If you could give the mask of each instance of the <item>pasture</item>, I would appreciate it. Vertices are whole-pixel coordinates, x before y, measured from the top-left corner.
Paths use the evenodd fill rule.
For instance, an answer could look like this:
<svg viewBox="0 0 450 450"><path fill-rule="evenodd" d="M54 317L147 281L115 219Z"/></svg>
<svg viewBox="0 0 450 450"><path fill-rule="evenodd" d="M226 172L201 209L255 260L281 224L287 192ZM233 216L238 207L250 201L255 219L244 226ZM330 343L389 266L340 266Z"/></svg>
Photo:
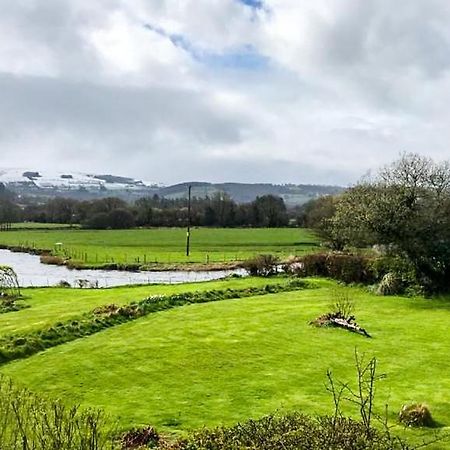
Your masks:
<svg viewBox="0 0 450 450"><path fill-rule="evenodd" d="M259 253L270 253L283 257L314 251L318 243L318 239L310 230L296 228L252 229L194 228L191 233L191 250L189 258L185 256L186 240L186 231L182 228L167 228L120 230L86 230L76 229L52 230L35 228L26 230L16 230L0 233L0 245L53 250L53 254L73 259L92 266L108 263L170 264L199 263L217 263L235 261L240 261Z"/></svg>
<svg viewBox="0 0 450 450"><path fill-rule="evenodd" d="M432 299L376 296L361 288L349 288L349 295L354 302L357 321L373 335L372 339L337 329L312 327L308 322L329 310L338 289L337 283L325 280L312 280L316 288L207 303L187 305L155 313L78 340L52 348L31 357L2 366L1 371L36 392L55 398L69 398L73 402L105 409L113 420L117 420L121 429L150 424L167 433L181 434L205 426L233 423L275 411L297 410L313 414L332 413L332 400L325 387L327 369L332 369L337 380L355 382L354 349L379 359L379 371L388 374L378 385L376 402L381 410L387 401L390 406L389 419L394 431L415 442L420 442L423 434L430 439L434 431L406 430L396 425L396 415L403 404L418 401L427 402L438 424L448 430L450 423L450 363L447 356L450 352L450 298ZM158 293L170 293L199 289L253 286L267 284L267 280L249 278L189 285L140 287L87 291L52 289L25 289L31 308L1 316L0 328L9 324L8 334L47 325L67 310L67 318L102 304L127 302ZM450 444L439 443L429 449L450 448ZM356 414L349 406L346 412Z"/></svg>

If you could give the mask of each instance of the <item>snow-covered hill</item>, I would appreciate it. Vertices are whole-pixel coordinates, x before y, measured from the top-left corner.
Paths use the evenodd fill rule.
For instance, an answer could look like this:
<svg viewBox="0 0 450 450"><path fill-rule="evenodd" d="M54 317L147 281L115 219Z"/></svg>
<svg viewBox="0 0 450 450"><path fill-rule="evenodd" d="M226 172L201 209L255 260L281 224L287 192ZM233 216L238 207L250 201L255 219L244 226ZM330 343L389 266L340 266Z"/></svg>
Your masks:
<svg viewBox="0 0 450 450"><path fill-rule="evenodd" d="M89 174L73 172L63 172L39 171L32 169L0 169L0 183L5 184L9 189L16 190L57 191L86 191L90 192L107 191L122 191L139 190L137 191L160 187L157 183L145 182L130 178L111 175Z"/></svg>
<svg viewBox="0 0 450 450"><path fill-rule="evenodd" d="M24 204L31 199L45 200L55 197L66 197L81 200L87 200L105 197L118 197L128 201L133 201L139 198L156 195L170 199L183 198L187 196L188 186L192 185L192 193L194 197L203 198L207 196L211 197L220 192L225 192L234 200L239 203L252 202L256 197L264 195L275 195L283 198L288 206L300 205L310 200L321 196L340 192L343 188L336 186L306 185L295 185L291 184L277 185L266 183L253 184L243 183L225 183L189 182L168 186L151 182L142 181L131 178L106 174L90 174L74 172L39 171L33 168L29 169L0 169L0 182L24 200Z"/></svg>

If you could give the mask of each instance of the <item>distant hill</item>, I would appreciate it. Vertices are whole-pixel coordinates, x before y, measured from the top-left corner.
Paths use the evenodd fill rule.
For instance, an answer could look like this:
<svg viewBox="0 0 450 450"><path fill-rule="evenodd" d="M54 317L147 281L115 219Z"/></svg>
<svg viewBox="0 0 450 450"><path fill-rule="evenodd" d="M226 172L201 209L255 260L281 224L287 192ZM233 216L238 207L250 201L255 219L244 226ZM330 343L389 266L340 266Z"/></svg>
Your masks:
<svg viewBox="0 0 450 450"><path fill-rule="evenodd" d="M43 172L27 169L0 169L0 181L10 190L22 197L34 198L38 201L54 197L68 197L78 199L92 199L113 196L129 201L133 201L141 197L156 195L167 198L182 198L187 196L188 186L192 185L192 196L197 197L210 197L223 191L238 203L252 202L257 196L270 194L282 197L288 206L294 206L303 204L309 200L324 195L339 193L344 188L337 186L309 185L301 185L287 184L279 185L264 183L251 184L243 183L225 183L187 182L169 186L164 186L158 183L148 182L127 177L108 174L88 174L68 172Z"/></svg>
<svg viewBox="0 0 450 450"><path fill-rule="evenodd" d="M161 196L168 198L181 198L187 196L188 186L192 185L192 196L201 197L211 196L220 192L224 192L238 203L244 203L253 201L258 196L266 195L270 194L282 197L288 206L294 206L303 204L312 199L325 195L333 194L341 192L344 188L337 186L309 185L297 185L291 184L279 185L263 183L254 184L238 183L224 183L218 184L202 182L188 182L166 187L162 187L159 191Z"/></svg>

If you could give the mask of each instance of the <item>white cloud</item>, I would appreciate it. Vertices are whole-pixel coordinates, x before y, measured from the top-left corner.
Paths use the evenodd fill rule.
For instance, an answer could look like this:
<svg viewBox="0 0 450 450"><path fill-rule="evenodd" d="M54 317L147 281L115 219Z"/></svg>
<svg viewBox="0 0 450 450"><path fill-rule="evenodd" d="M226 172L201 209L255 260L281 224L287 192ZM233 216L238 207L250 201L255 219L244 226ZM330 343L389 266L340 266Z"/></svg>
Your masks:
<svg viewBox="0 0 450 450"><path fill-rule="evenodd" d="M439 159L449 157L450 83L450 6L446 0L411 0L394 4L387 0L265 0L263 8L252 8L237 0L101 0L94 2L87 0L1 0L0 30L2 37L0 44L0 147L7 157L3 165L42 164L63 169L65 164L82 171L95 169L173 183L188 178L211 180L340 183L352 182L369 168L390 161L402 151L418 151Z"/></svg>

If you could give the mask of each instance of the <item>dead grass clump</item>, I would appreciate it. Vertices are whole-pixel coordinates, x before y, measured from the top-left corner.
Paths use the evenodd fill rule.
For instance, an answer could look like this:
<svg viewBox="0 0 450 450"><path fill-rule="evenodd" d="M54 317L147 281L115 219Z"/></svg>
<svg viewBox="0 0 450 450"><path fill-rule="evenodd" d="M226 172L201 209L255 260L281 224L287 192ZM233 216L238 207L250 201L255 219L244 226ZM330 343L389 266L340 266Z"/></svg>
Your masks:
<svg viewBox="0 0 450 450"><path fill-rule="evenodd" d="M40 258L40 262L44 264L53 265L59 265L57 266L65 265L66 261L62 257L58 256L50 255L42 255Z"/></svg>
<svg viewBox="0 0 450 450"><path fill-rule="evenodd" d="M404 405L399 414L399 421L407 426L412 427L431 427L435 424L428 406L422 403L414 403L416 404Z"/></svg>

